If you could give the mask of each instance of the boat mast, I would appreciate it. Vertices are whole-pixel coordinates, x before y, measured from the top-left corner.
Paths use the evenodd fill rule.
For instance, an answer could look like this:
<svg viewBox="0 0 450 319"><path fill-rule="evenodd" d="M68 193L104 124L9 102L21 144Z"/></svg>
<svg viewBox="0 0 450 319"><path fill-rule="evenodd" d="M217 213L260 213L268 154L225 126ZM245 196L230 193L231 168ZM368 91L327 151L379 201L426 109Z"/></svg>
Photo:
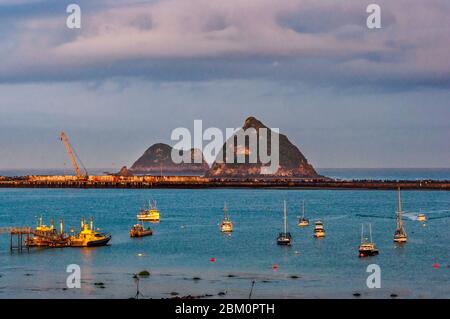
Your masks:
<svg viewBox="0 0 450 319"><path fill-rule="evenodd" d="M227 206L225 201L224 206L224 219L227 219L228 218L227 211Z"/></svg>
<svg viewBox="0 0 450 319"><path fill-rule="evenodd" d="M362 244L364 240L363 241L364 235L364 225L362 222L361 227L361 244Z"/></svg>
<svg viewBox="0 0 450 319"><path fill-rule="evenodd" d="M286 202L284 199L284 209L283 213L284 227L284 233L287 233L287 229L286 216Z"/></svg>
<svg viewBox="0 0 450 319"><path fill-rule="evenodd" d="M402 214L401 197L400 192L400 188L398 188L397 205L397 229L401 229L403 232L403 225Z"/></svg>
<svg viewBox="0 0 450 319"><path fill-rule="evenodd" d="M304 211L305 213L304 204L304 200L302 200L302 219L304 219Z"/></svg>
<svg viewBox="0 0 450 319"><path fill-rule="evenodd" d="M370 243L374 242L372 240L372 234L371 225L369 222L369 228L370 242Z"/></svg>

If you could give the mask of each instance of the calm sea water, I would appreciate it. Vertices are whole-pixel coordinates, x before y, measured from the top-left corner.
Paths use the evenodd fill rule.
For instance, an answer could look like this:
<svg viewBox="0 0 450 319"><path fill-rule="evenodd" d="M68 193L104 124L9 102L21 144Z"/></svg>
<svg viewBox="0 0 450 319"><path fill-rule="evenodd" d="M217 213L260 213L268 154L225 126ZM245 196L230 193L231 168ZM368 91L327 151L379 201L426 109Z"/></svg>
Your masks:
<svg viewBox="0 0 450 319"><path fill-rule="evenodd" d="M396 246L392 241L395 224L396 193L391 191L219 189L191 190L158 189L154 190L64 189L0 189L0 227L20 225L33 225L36 215L43 214L46 219L64 217L66 228L79 226L81 215L94 217L95 226L112 233L111 246L94 248L35 249L23 254L9 253L9 235L0 235L0 298L127 298L135 295L137 289L131 274L148 269L153 275L140 281L140 290L144 297L167 298L172 291L184 295L196 295L209 294L216 298L247 298L254 279L253 297L300 298L330 297L353 298L353 293L358 292L365 298L390 298L391 293L398 294L400 298L450 298L450 192L404 191L402 195L409 242L403 247ZM150 199L156 199L161 213L161 223L152 225L154 236L138 239L130 239L128 232L137 212ZM372 223L373 237L380 250L379 256L362 259L357 257L361 223ZM306 213L312 222L319 218L325 222L326 238L318 241L312 237L313 227L296 228L302 198L306 203ZM287 200L289 229L293 237L293 247L280 247L276 245L276 235L282 228L282 201ZM66 289L66 266L73 263L80 265L82 272L82 289ZM369 289L366 285L366 267L373 263L379 264L382 273L381 289ZM236 229L231 236L221 234L218 227L225 200ZM430 218L424 225L414 219L420 209ZM225 296L219 297L218 292L226 292ZM99 282L104 283L104 288L100 288Z"/></svg>
<svg viewBox="0 0 450 319"><path fill-rule="evenodd" d="M377 180L450 180L450 168L416 168L412 169L384 168L362 168L358 169L352 168L343 168L339 169L333 168L322 168L318 170L320 174L333 178L348 180L353 180L351 179L360 180L368 179Z"/></svg>

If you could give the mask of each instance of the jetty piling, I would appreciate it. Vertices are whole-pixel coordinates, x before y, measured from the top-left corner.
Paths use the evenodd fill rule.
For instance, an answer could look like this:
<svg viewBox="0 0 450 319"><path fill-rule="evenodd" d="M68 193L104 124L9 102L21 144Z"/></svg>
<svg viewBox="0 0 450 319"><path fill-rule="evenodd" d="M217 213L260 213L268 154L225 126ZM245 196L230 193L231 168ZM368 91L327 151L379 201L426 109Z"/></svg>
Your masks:
<svg viewBox="0 0 450 319"><path fill-rule="evenodd" d="M30 227L11 227L9 233L10 231L10 249L11 253L15 251L15 249L18 253L22 253L23 251L24 245L28 253L29 251L29 247L27 243L29 242L32 231Z"/></svg>

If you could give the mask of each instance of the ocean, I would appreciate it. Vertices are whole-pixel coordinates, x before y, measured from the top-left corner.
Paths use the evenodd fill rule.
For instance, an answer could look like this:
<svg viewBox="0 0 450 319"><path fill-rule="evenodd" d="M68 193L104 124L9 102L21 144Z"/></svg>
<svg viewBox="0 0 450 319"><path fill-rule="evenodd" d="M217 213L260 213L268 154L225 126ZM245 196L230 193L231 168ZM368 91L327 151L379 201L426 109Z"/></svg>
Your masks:
<svg viewBox="0 0 450 319"><path fill-rule="evenodd" d="M318 173L328 177L345 180L450 180L450 168L318 168Z"/></svg>
<svg viewBox="0 0 450 319"><path fill-rule="evenodd" d="M36 216L43 215L46 223L53 216L57 222L63 216L66 230L70 227L79 228L81 216L93 216L95 227L112 234L111 244L105 247L83 248L31 249L29 253L9 252L9 234L0 234L0 298L129 298L136 295L136 285L133 274L147 269L151 277L141 279L139 284L140 298L165 298L192 295L214 298L248 298L254 280L252 298L354 298L353 293L361 294L360 298L391 298L392 293L401 298L450 298L450 193L442 191L402 191L402 197L405 213L405 227L410 239L404 247L394 244L392 239L395 227L396 191L340 190L198 189L0 189L0 227L34 225ZM161 223L151 225L154 232L153 236L136 239L129 238L129 229L134 224L137 212L152 199L156 200L161 213ZM381 252L378 256L358 259L361 223L371 223L374 240ZM305 200L306 215L312 223L319 219L324 222L326 237L320 240L313 238L313 226L297 228L301 200ZM293 243L291 247L276 246L276 236L282 229L283 200L287 201L288 230L292 233ZM81 288L66 289L67 267L72 263L81 267ZM378 264L381 270L381 288L369 289L366 284L369 264ZM221 234L218 226L223 214L224 201L234 224L234 232L230 235ZM422 224L415 219L419 210L427 215L428 221Z"/></svg>

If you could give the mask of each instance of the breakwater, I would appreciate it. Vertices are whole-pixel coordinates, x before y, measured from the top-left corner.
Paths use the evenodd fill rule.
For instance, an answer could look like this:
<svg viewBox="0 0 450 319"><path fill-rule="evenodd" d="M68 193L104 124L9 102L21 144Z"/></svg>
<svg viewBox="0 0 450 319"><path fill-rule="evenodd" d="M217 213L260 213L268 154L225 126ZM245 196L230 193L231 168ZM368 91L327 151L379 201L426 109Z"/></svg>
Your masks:
<svg viewBox="0 0 450 319"><path fill-rule="evenodd" d="M79 180L73 176L35 176L13 177L0 177L0 187L9 188L138 188L233 188L293 188L316 189L395 189L399 187L403 189L426 190L437 190L450 191L450 181L420 180L416 181L406 180L338 180L323 178L325 179L261 179L256 178L240 179L228 179L210 178L194 176L135 176L129 177L104 175L106 176L91 176L85 180Z"/></svg>

